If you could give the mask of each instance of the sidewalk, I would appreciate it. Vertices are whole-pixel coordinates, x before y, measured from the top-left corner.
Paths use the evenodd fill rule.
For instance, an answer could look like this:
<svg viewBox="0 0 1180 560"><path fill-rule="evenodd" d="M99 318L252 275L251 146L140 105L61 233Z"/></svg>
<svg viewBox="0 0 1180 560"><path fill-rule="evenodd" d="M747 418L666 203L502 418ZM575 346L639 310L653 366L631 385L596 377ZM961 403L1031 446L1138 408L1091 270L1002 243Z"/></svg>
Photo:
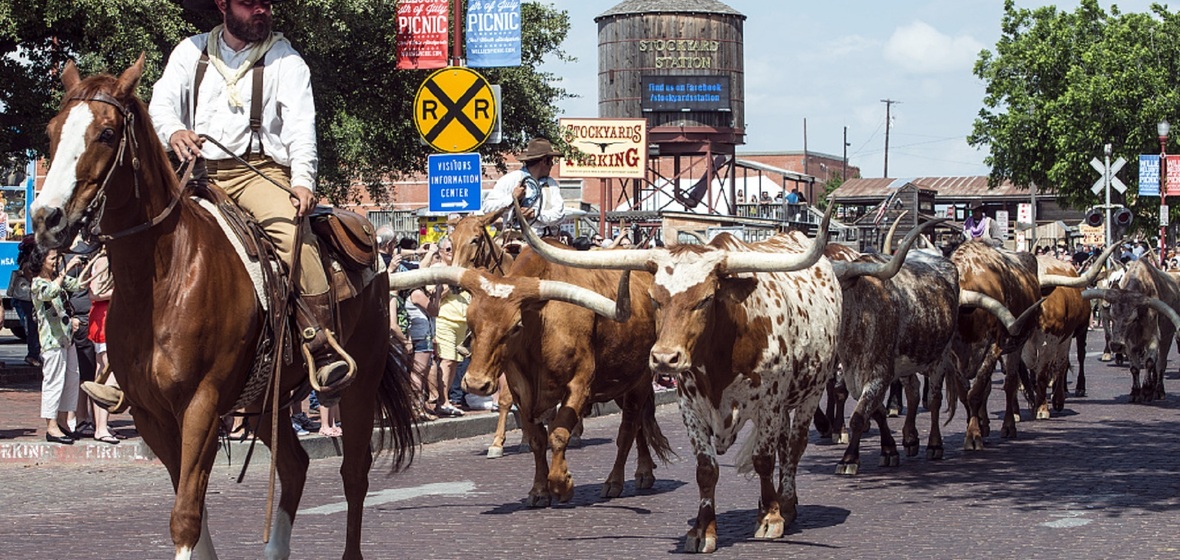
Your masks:
<svg viewBox="0 0 1180 560"><path fill-rule="evenodd" d="M0 332L0 464L87 463L115 464L125 462L148 462L156 459L139 437L129 414L112 415L110 425L116 433L127 438L114 445L87 439L81 440L70 446L44 442L44 421L39 418L40 398L40 370L24 363L25 345L5 330ZM494 434L498 413L473 411L460 418L442 418L419 425L419 441L424 444L447 440L480 436ZM312 459L340 456L342 452L340 440L321 436L314 433L299 439ZM251 443L232 441L227 448L223 445L219 450L218 463L240 465ZM513 446L521 440L514 417L510 416L508 422L508 445ZM269 461L269 452L260 440L255 447L252 462ZM656 393L657 405L676 403L675 390ZM615 414L619 410L612 402L594 407L598 415Z"/></svg>

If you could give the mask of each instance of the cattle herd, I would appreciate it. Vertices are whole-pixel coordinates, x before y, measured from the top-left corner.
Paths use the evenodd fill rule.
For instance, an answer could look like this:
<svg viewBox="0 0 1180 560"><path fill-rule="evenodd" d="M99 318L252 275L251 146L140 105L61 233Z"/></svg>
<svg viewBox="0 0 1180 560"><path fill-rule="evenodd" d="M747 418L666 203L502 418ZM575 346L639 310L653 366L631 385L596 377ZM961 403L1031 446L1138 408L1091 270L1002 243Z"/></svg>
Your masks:
<svg viewBox="0 0 1180 560"><path fill-rule="evenodd" d="M718 456L729 451L748 422L752 426L735 459L740 471L756 473L760 484L756 538L779 539L796 516L798 500L794 478L813 423L848 445L835 473L855 476L860 463L859 442L870 418L880 427L881 466L899 466L899 454L882 405L890 385L900 381L909 400L901 441L908 457L919 454L917 373L927 377L931 418L926 457L932 461L944 457L939 417L944 393L950 421L962 403L967 423L964 450L981 450L990 431L986 405L996 364L1002 360L1006 404L1000 435L1015 438L1021 391L1038 420L1063 408L1071 342L1077 342L1077 395L1084 395L1084 343L1094 299L1106 321L1109 350L1126 357L1132 372L1131 400L1145 402L1164 398L1163 373L1172 337L1180 331L1180 290L1176 279L1142 259L1106 278L1109 249L1079 275L1068 264L976 240L964 242L946 256L920 235L933 221L907 234L896 255L862 254L827 240L830 209L812 240L799 232L782 233L758 243L746 243L724 232L706 244L680 244L663 248L577 251L522 228L526 244L513 259L487 235L455 233L456 265L391 275L392 289L444 282L462 287L473 294L467 317L473 337L465 389L478 394L495 393L503 375L522 416L521 426L535 459L535 477L525 503L536 508L571 499L574 484L564 453L581 419L593 403L615 400L622 410L616 462L601 491L604 499L621 495L625 463L633 444L637 449L636 488L652 487L656 458L667 462L672 452L656 421L652 375L675 376L680 410L697 464L698 512L683 546L687 552L712 552L717 546L715 487L719 477ZM844 430L842 396L852 394L858 401ZM829 413L817 411L826 390Z"/></svg>

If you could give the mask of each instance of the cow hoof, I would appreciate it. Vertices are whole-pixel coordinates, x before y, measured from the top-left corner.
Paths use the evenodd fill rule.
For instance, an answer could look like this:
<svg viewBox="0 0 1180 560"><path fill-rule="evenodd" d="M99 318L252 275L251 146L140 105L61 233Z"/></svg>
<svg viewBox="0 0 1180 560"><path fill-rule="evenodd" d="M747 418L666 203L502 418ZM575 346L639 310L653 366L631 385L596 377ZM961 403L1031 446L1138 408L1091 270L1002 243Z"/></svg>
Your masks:
<svg viewBox="0 0 1180 560"><path fill-rule="evenodd" d="M914 457L918 455L919 451L919 444L904 444L905 453L907 457Z"/></svg>
<svg viewBox="0 0 1180 560"><path fill-rule="evenodd" d="M887 414L888 418L894 418L898 417L900 413L900 409L896 407L889 407Z"/></svg>
<svg viewBox="0 0 1180 560"><path fill-rule="evenodd" d="M944 455L944 450L941 446L937 447L927 446L927 460L942 460Z"/></svg>
<svg viewBox="0 0 1180 560"><path fill-rule="evenodd" d="M1051 418L1051 414L1047 408L1039 408L1036 414L1036 420L1047 420Z"/></svg>
<svg viewBox="0 0 1180 560"><path fill-rule="evenodd" d="M494 446L488 448L486 457L489 459L494 459L503 457L504 453L504 450L502 446Z"/></svg>
<svg viewBox="0 0 1180 560"><path fill-rule="evenodd" d="M695 529L689 532L686 538L684 552L689 553L713 553L716 549L716 535L711 536L707 535L703 537L697 534L697 530Z"/></svg>
<svg viewBox="0 0 1180 560"><path fill-rule="evenodd" d="M964 445L964 451L980 451L984 449L983 438L979 436L970 436L970 435L965 438Z"/></svg>
<svg viewBox="0 0 1180 560"><path fill-rule="evenodd" d="M549 494L531 493L526 500L526 506L530 508L544 508L550 506L551 500Z"/></svg>
<svg viewBox="0 0 1180 560"><path fill-rule="evenodd" d="M578 449L583 447L583 442L581 436L576 434L570 436L568 440L567 447L573 449Z"/></svg>
<svg viewBox="0 0 1180 560"><path fill-rule="evenodd" d="M644 490L654 487L655 481L654 473L650 472L642 472L644 473L636 472L635 479L636 488Z"/></svg>
<svg viewBox="0 0 1180 560"><path fill-rule="evenodd" d="M1086 397L1086 391L1083 389L1079 389L1075 390L1074 396L1079 398L1082 397Z"/></svg>
<svg viewBox="0 0 1180 560"><path fill-rule="evenodd" d="M841 432L837 441L838 444L843 445L847 445L849 442L849 436L847 432Z"/></svg>
<svg viewBox="0 0 1180 560"><path fill-rule="evenodd" d="M1099 361L1104 362L1108 362L1112 361L1113 357L1111 353L1110 352L1106 352L1102 354L1102 355L1099 359Z"/></svg>
<svg viewBox="0 0 1180 560"><path fill-rule="evenodd" d="M858 474L859 464L854 462L840 462L837 467L836 472L837 475L841 475L854 476Z"/></svg>
<svg viewBox="0 0 1180 560"><path fill-rule="evenodd" d="M560 480L550 482L549 489L551 494L556 497L559 503L565 503L572 499L574 492L574 485L572 480L572 476L567 475Z"/></svg>
<svg viewBox="0 0 1180 560"><path fill-rule="evenodd" d="M760 539L776 539L781 537L784 532L785 526L782 518L778 516L766 516L761 520L753 538Z"/></svg>
<svg viewBox="0 0 1180 560"><path fill-rule="evenodd" d="M898 467L900 462L898 453L894 453L880 456L879 466L884 467Z"/></svg>
<svg viewBox="0 0 1180 560"><path fill-rule="evenodd" d="M607 481L603 486L600 496L601 498L606 499L616 498L622 495L624 486L622 482L618 481Z"/></svg>
<svg viewBox="0 0 1180 560"><path fill-rule="evenodd" d="M1017 439L1017 430L1015 425L1014 425L1003 426L1001 432L1001 437L1008 439Z"/></svg>

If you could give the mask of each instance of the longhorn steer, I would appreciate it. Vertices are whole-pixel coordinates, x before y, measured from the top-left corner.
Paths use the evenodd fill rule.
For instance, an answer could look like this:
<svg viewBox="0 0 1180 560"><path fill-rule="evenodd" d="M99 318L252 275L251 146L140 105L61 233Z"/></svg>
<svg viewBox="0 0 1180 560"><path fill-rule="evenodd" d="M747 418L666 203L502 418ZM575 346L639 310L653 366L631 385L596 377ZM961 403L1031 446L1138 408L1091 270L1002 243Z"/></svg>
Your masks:
<svg viewBox="0 0 1180 560"><path fill-rule="evenodd" d="M736 460L741 470L752 468L760 478L761 494L755 538L778 538L795 518L798 499L795 484L797 466L808 441L808 430L823 388L834 369L842 295L830 264L822 255L830 215L820 224L820 238L812 244L800 233L777 235L762 243L746 244L725 233L705 245L683 245L662 249L584 252L568 251L540 245L534 234L525 230L526 240L547 258L563 264L587 268L606 267L654 272L650 292L655 308L657 341L650 351L650 366L657 372L677 375L679 404L696 458L699 508L694 526L689 530L684 546L687 552L713 552L716 547L716 505L714 493L719 474L717 455L726 453L747 421L752 419L755 427Z"/></svg>
<svg viewBox="0 0 1180 560"><path fill-rule="evenodd" d="M1167 357L1180 320L1175 313L1180 307L1180 286L1166 273L1160 271L1146 259L1139 259L1129 265L1117 289L1086 290L1083 295L1088 298L1101 297L1110 303L1109 321L1111 325L1110 349L1115 352L1125 352L1129 361L1132 378L1131 402L1148 402L1165 397L1163 374L1167 364ZM1146 370L1146 377L1141 386L1139 376L1140 370Z"/></svg>
<svg viewBox="0 0 1180 560"><path fill-rule="evenodd" d="M615 464L602 489L602 497L617 497L623 492L625 463L633 442L638 442L638 464L635 474L637 488L650 488L654 483L653 451L665 463L672 452L655 419L655 400L646 358L655 337L650 299L646 296L651 280L651 274L626 274L615 271L581 271L548 263L526 248L520 253L506 277L477 276L480 283L474 285L466 274L464 286L473 293L466 320L472 333L471 362L463 382L465 391L486 395L495 391L500 373L505 373L535 460L535 480L526 500L529 507L549 506L553 498L566 503L573 495L574 484L564 456L574 427L593 403L615 400L622 410ZM620 285L639 295L632 303L630 318L623 322L604 319L581 307L534 297L530 292L502 287L539 279L566 283L612 298ZM560 404L554 419L549 424L548 438L540 421ZM547 459L547 450L552 450L552 464Z"/></svg>
<svg viewBox="0 0 1180 560"><path fill-rule="evenodd" d="M1023 347L1019 367L1027 398L1037 420L1050 418L1049 403L1047 399L1048 385L1053 385L1052 409L1059 412L1064 408L1071 341L1077 340L1078 388L1084 392L1084 373L1085 339L1090 319L1090 306L1082 297L1080 289L1072 287L1056 287L1046 298L1041 307L1037 325ZM1079 277L1070 264L1049 256L1039 256L1037 260L1039 274ZM1031 377L1023 374L1031 370ZM1101 268L1101 261L1094 266Z"/></svg>

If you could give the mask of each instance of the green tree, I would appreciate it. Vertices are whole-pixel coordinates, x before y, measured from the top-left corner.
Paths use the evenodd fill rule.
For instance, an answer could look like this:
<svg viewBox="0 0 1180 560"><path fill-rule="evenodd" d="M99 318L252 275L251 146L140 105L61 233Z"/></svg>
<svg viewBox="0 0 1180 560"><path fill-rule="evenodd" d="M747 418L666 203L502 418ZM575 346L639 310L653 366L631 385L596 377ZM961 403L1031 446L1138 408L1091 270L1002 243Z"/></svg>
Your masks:
<svg viewBox="0 0 1180 560"><path fill-rule="evenodd" d="M378 201L391 197L390 179L424 170L429 150L420 143L410 115L415 91L429 72L396 70L396 2L377 0L289 0L275 5L275 28L288 37L305 58L311 70L316 101L320 164L320 192L334 202L355 201L359 193L352 187L362 184ZM22 154L31 149L42 155L48 151L45 125L56 111L62 92L57 72L67 60L75 59L84 75L101 71L117 72L130 65L142 51L148 58L139 93L147 100L172 48L184 37L213 28L220 14L203 14L182 10L179 3L156 0L0 0L0 147L0 155ZM569 31L568 14L545 3L522 3L522 66L480 70L493 83L502 84L503 143L481 147L481 153L502 166L505 153L519 150L534 135L557 137L556 102L572 95L560 87L560 77L536 70L545 59L569 59L560 47Z"/></svg>
<svg viewBox="0 0 1180 560"><path fill-rule="evenodd" d="M1115 5L1108 14L1093 0L1085 0L1071 13L1050 6L1033 9L1016 8L1012 0L1007 0L1001 24L1002 34L994 51L982 51L973 72L987 84L985 101L968 139L973 146L986 146L991 152L985 161L992 169L989 179L993 186L1007 179L1018 185L1055 190L1066 204L1080 209L1101 201L1090 189L1098 177L1088 162L1102 153L1104 144L1111 143L1115 157L1122 156L1131 162L1120 175L1130 186L1125 200L1144 218L1135 220L1141 227L1157 221L1150 217L1159 200L1137 198L1137 154L1159 152L1156 125L1161 119L1180 120L1176 112L1180 82L1180 16L1155 3L1149 13L1121 14Z"/></svg>

